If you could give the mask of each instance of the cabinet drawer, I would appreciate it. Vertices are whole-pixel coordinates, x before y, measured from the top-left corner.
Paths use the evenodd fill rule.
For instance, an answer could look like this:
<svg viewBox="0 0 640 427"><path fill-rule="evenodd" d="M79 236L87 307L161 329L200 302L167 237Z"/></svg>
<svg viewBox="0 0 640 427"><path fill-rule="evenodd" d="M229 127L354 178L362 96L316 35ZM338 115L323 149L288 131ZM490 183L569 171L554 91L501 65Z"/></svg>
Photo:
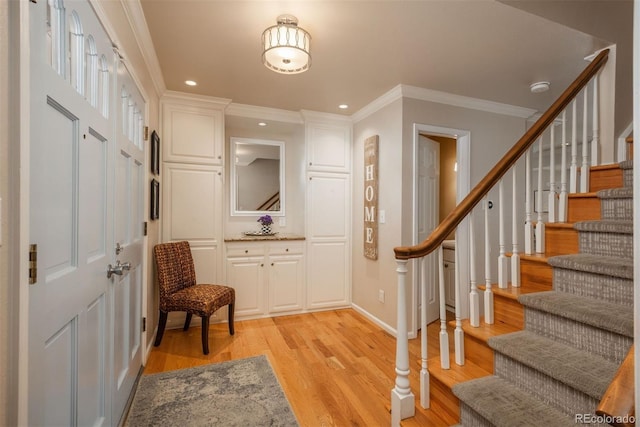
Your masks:
<svg viewBox="0 0 640 427"><path fill-rule="evenodd" d="M259 245L233 246L227 245L227 257L239 257L258 256L262 256L266 253L263 245Z"/></svg>
<svg viewBox="0 0 640 427"><path fill-rule="evenodd" d="M283 242L277 243L271 243L269 247L269 255L278 255L299 254L303 254L303 244L297 242L293 243Z"/></svg>
<svg viewBox="0 0 640 427"><path fill-rule="evenodd" d="M443 258L444 262L455 262L455 250L451 249L445 249L447 248L443 249Z"/></svg>

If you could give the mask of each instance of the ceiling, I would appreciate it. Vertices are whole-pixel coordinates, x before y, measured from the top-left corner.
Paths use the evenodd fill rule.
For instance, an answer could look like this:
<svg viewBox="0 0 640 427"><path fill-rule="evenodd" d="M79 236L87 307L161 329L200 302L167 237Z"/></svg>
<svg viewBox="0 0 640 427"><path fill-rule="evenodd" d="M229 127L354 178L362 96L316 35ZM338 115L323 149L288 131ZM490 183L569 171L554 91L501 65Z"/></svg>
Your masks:
<svg viewBox="0 0 640 427"><path fill-rule="evenodd" d="M595 31L596 37L574 29L597 28L586 24L596 15L602 19L602 7L607 1L579 0L532 1L524 0L505 3L489 0L423 0L335 1L313 0L294 1L192 0L140 0L167 89L230 99L235 103L297 111L306 110L352 115L399 84L414 86L539 110L546 109L586 65L584 57L611 44L605 37L615 38L615 32ZM282 14L293 14L299 19L299 25L311 34L312 65L310 71L295 75L282 75L269 70L261 63L261 33ZM546 2L570 5L575 13L551 11L544 19ZM551 81L551 89L545 93L532 94L528 87L536 81ZM191 79L199 84L194 87L186 86L183 81ZM552 21L556 16L572 28ZM348 110L338 110L338 104L349 104ZM621 26L620 22L609 22L610 27ZM632 3L609 0L609 4ZM598 4L591 14L588 9Z"/></svg>

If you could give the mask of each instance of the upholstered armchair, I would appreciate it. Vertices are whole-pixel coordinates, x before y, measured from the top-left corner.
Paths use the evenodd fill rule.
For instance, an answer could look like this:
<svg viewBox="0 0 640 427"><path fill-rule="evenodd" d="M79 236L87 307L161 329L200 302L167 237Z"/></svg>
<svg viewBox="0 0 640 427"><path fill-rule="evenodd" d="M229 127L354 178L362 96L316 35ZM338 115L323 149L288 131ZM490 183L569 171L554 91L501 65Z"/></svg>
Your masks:
<svg viewBox="0 0 640 427"><path fill-rule="evenodd" d="M228 323L230 335L234 335L234 316L235 290L228 286L212 284L197 284L194 265L189 243L185 241L158 244L153 248L158 272L159 292L159 308L160 314L158 330L154 345L159 346L161 342L166 325L168 313L174 311L183 311L187 313L186 319L183 330L188 330L193 315L201 316L202 322L202 347L205 355L209 353L208 335L210 316L220 308L228 305Z"/></svg>

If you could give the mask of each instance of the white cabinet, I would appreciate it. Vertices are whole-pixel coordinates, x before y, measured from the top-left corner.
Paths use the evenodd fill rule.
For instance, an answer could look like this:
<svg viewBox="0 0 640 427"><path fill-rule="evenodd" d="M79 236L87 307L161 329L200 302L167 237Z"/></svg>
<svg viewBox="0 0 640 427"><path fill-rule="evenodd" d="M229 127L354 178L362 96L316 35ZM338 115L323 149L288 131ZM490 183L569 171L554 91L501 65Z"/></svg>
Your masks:
<svg viewBox="0 0 640 427"><path fill-rule="evenodd" d="M315 118L306 122L306 132L308 170L346 173L350 172L351 166L351 124L332 121L321 121Z"/></svg>
<svg viewBox="0 0 640 427"><path fill-rule="evenodd" d="M304 306L304 244L300 241L257 241L255 242L227 242L226 271L226 284L233 287L236 291L235 313L237 317L252 317L303 310Z"/></svg>
<svg viewBox="0 0 640 427"><path fill-rule="evenodd" d="M448 309L455 310L455 270L456 266L455 261L455 250L453 249L444 248L443 251L444 273L445 291L445 303Z"/></svg>
<svg viewBox="0 0 640 427"><path fill-rule="evenodd" d="M199 164L220 165L224 164L224 108L227 103L227 100L192 98L175 95L163 96L162 103L162 112L163 132L161 136L163 160L167 162L175 162Z"/></svg>

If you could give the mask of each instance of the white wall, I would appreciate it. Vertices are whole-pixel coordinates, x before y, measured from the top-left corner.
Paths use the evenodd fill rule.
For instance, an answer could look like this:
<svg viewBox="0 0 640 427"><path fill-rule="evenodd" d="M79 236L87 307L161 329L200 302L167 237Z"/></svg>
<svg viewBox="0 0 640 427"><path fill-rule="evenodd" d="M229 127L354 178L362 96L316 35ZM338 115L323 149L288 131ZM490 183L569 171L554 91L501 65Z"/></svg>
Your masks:
<svg viewBox="0 0 640 427"><path fill-rule="evenodd" d="M354 124L353 183L354 205L353 240L353 303L385 323L395 328L396 320L396 277L393 247L412 244L413 219L413 127L415 123L470 131L471 187L477 184L497 161L526 131L526 119L408 98L402 98ZM376 134L380 136L380 156L379 209L386 210L386 224L380 224L379 261L369 261L362 256L363 236L362 213L363 207L363 142L366 137ZM488 195L496 207L490 212L492 236L498 236L497 219L497 188ZM476 211L476 241L481 242L482 225L482 212ZM478 277L484 277L483 260L484 249L478 252ZM377 302L378 289L385 290L386 303ZM497 241L492 241L492 255L498 258ZM497 266L492 267L492 280L497 281ZM511 238L511 221L507 225L509 243ZM523 174L518 185L524 186ZM507 218L511 218L510 203ZM511 199L509 184L508 200Z"/></svg>

